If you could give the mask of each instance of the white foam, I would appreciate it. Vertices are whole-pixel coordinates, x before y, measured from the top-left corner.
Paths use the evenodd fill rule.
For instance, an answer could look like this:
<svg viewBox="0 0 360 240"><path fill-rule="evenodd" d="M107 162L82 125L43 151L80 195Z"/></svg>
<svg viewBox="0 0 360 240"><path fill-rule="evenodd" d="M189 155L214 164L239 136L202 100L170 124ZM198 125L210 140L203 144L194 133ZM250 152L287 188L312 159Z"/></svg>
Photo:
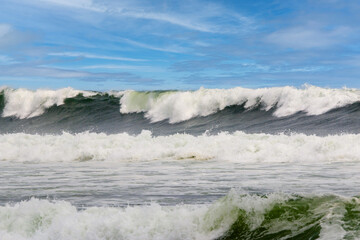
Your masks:
<svg viewBox="0 0 360 240"><path fill-rule="evenodd" d="M201 218L206 213L206 207L180 205L173 207L163 207L157 204L152 204L148 206L138 207L116 208L95 207L89 208L83 211L77 211L76 208L67 202L51 202L44 200L33 199L27 202L22 202L11 206L9 205L0 208L0 238L3 240L17 240L34 239L38 240L47 239L94 239L130 239L134 240L153 239L212 239L212 237L202 229Z"/></svg>
<svg viewBox="0 0 360 240"><path fill-rule="evenodd" d="M106 94L113 96L117 98L121 98L124 94L126 91L115 91L111 90L111 91L106 92Z"/></svg>
<svg viewBox="0 0 360 240"><path fill-rule="evenodd" d="M34 91L29 90L25 89L15 89L5 88L3 89L5 96L5 106L3 110L2 116L5 117L14 116L21 119L35 117L43 114L46 109L54 105L58 106L63 104L65 99L68 98L74 97L81 93L86 97L97 94L93 92L75 90L71 88L65 88L57 90L47 90L41 89Z"/></svg>
<svg viewBox="0 0 360 240"><path fill-rule="evenodd" d="M321 226L321 231L320 233L319 240L339 240L344 239L347 233L343 227L345 222L341 219L343 219L345 214L346 214L346 210L344 205L345 204L339 203L334 206L327 206L328 208L328 212L326 216L322 219Z"/></svg>
<svg viewBox="0 0 360 240"><path fill-rule="evenodd" d="M259 104L267 111L276 106L275 117L281 117L288 116L300 112L304 112L309 115L317 115L322 114L332 109L344 106L355 102L360 101L360 91L353 89L329 89L306 85L301 90L293 87L277 87L271 88L249 89L239 87L231 89L207 89L201 88L197 91L169 92L158 93L154 92L146 92L126 91L120 101L121 104L120 113L146 112L145 116L153 122L161 121L168 119L170 123L174 123L184 121L196 117L209 115L223 109L228 106L245 104L245 108L249 109L255 107Z"/></svg>
<svg viewBox="0 0 360 240"><path fill-rule="evenodd" d="M317 136L308 136L303 134L283 135L255 134L246 134L242 132L228 133L221 133L217 135L209 135L194 136L186 134L153 137L149 131L144 131L136 137L125 133L108 135L101 133L84 133L74 134L64 133L60 135L33 135L21 133L0 135L0 160L19 162L42 162L91 161L108 161L112 162L125 161L146 161L177 160L186 159L241 162L245 163L268 162L335 162L360 161L360 149L353 146L360 146L360 135L352 134L321 137Z"/></svg>
<svg viewBox="0 0 360 240"><path fill-rule="evenodd" d="M254 196L243 196L243 197L230 193L227 197L211 205L189 205L161 206L155 203L148 205L122 208L108 207L92 207L79 211L69 203L64 201L51 202L47 200L32 199L28 201L0 207L0 236L1 240L28 239L115 239L130 239L134 240L153 239L195 239L202 240L213 239L222 235L238 217L238 208L242 209L249 214L249 224L255 228L259 226L264 219L264 213L276 203L285 201L287 197L276 194L270 195L266 198Z"/></svg>
<svg viewBox="0 0 360 240"><path fill-rule="evenodd" d="M346 214L345 203L359 203L357 199L353 198L305 196L305 201L310 205L308 210L301 208L297 209L305 212L291 213L291 199L295 200L299 197L276 193L265 196L247 195L240 195L232 190L228 195L212 204L164 206L154 203L142 206L112 207L90 207L83 210L78 210L68 202L33 199L14 204L8 204L0 207L0 239L7 240L84 239L130 239L135 240L149 239L196 239L201 240L218 238L226 233L242 213L242 219L250 231L263 228L268 228L265 233L269 234L291 230L295 235L312 226L314 220L321 225L320 239L341 239L348 233L342 228L348 224L341 221ZM273 219L265 218L266 214L277 205L289 210L280 216L273 215ZM294 210L298 207L295 201Z"/></svg>

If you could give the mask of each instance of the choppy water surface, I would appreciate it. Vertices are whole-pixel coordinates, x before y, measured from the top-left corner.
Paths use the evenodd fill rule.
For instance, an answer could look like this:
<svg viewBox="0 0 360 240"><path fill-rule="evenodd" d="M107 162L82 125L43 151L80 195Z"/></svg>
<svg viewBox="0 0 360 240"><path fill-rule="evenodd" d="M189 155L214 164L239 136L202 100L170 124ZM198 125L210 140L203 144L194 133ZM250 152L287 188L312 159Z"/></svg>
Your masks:
<svg viewBox="0 0 360 240"><path fill-rule="evenodd" d="M120 206L149 204L155 202L165 205L210 203L226 195L232 188L243 194L266 194L276 192L293 193L295 188L297 193L328 194L336 194L346 196L357 196L360 192L360 180L358 171L360 167L359 162L315 164L277 163L245 164L210 161L177 160L177 161L109 163L100 162L94 163L85 162L81 163L20 163L8 164L1 161L0 166L2 170L0 189L2 193L1 204L26 200L34 197L48 199L60 199L68 201L80 208L87 206Z"/></svg>

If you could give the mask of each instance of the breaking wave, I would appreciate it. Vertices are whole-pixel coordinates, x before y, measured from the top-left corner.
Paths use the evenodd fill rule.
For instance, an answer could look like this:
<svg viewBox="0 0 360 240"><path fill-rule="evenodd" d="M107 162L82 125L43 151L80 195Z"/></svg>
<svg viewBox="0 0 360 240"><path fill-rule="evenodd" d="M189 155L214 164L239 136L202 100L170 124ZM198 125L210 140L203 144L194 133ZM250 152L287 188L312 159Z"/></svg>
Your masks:
<svg viewBox="0 0 360 240"><path fill-rule="evenodd" d="M268 111L275 107L274 116L281 117L292 115L298 112L304 112L309 115L319 115L336 108L342 107L349 104L360 101L360 91L353 89L328 89L311 86L307 86L303 89L299 89L292 87L284 87L253 89L238 88L228 89L206 89L202 88L193 92L144 92L126 91L120 101L121 103L121 113L142 112L146 112L145 116L155 122L168 119L170 123L185 121L198 116L207 116L227 107L235 105L244 105L244 109L252 109L260 106L261 110Z"/></svg>
<svg viewBox="0 0 360 240"><path fill-rule="evenodd" d="M82 133L76 134L64 133L60 135L33 135L22 133L0 135L0 161L27 162L58 162L81 161L108 161L112 162L123 161L148 161L194 159L199 160L229 161L247 163L274 162L306 162L310 163L360 161L360 148L353 147L360 145L360 134L334 135L323 137L313 135L295 134L288 135L282 134L277 135L263 134L247 134L243 132L227 133L220 133L216 135L209 135L205 134L198 136L186 134L178 134L166 136L152 136L150 131L143 131L138 135L130 135L126 133L109 135L102 133Z"/></svg>
<svg viewBox="0 0 360 240"><path fill-rule="evenodd" d="M327 112L333 109L342 107L360 101L360 91L356 89L328 89L307 85L303 88L283 87L248 89L239 87L231 89L207 89L201 88L196 91L163 91L139 92L130 90L121 92L114 92L104 93L75 90L71 88L67 88L56 90L40 90L32 91L24 89L14 89L4 88L0 89L2 93L4 105L2 114L3 118L13 116L22 119L35 117L44 113L47 108L64 104L64 100L68 98L72 98L80 94L85 97L89 97L97 95L111 95L120 99L120 112L123 114L145 112L145 117L149 119L153 122L167 120L171 123L175 123L188 120L200 116L207 116L230 106L239 105L243 105L245 109L251 109L259 107L261 110L268 111L275 108L273 115L277 117L282 117L292 115L298 112L303 112L309 115L319 115Z"/></svg>
<svg viewBox="0 0 360 240"><path fill-rule="evenodd" d="M220 240L233 239L333 239L354 239L360 236L360 200L356 197L343 197L332 195L296 195L272 194L260 196L256 195L241 195L232 190L228 195L220 199L213 204L164 206L154 203L141 206L113 207L90 207L83 209L78 209L68 202L43 200L33 198L27 201L0 206L0 237L4 240L10 240L71 239L163 239L216 239Z"/></svg>
<svg viewBox="0 0 360 240"><path fill-rule="evenodd" d="M32 118L43 114L45 110L55 105L58 106L64 104L64 100L68 98L72 98L80 94L86 97L92 96L96 93L91 92L75 90L71 88L65 88L54 91L55 90L39 90L33 91L25 89L12 89L3 87L3 89L0 88L3 96L3 105L2 117L8 117L13 116L21 119L28 118Z"/></svg>
<svg viewBox="0 0 360 240"><path fill-rule="evenodd" d="M13 133L22 132L36 134L60 134L64 132L78 133L86 131L111 134L120 133L138 134L143 130L150 130L155 135L169 135L177 133L187 133L195 135L200 135L206 131L215 134L226 131L230 132L241 131L249 133L264 133L277 134L283 132L293 132L322 135L349 133L360 133L360 91L355 89L328 89L311 86L306 86L302 88L286 87L251 89L240 88L226 89L200 89L196 91L161 91L139 92L130 90L115 92L102 92L80 91L69 88L55 90L35 90L0 88L0 133Z"/></svg>

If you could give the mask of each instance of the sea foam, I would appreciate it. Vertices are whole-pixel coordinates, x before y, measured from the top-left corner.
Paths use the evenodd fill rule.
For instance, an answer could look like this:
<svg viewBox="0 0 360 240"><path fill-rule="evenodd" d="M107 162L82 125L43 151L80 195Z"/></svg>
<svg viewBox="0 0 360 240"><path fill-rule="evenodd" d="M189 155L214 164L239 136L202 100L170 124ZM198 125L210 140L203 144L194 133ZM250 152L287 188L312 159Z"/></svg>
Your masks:
<svg viewBox="0 0 360 240"><path fill-rule="evenodd" d="M4 240L81 239L127 239L131 240L144 239L195 239L199 240L212 239L259 239L263 237L267 239L280 239L294 237L298 239L341 239L345 237L352 239L359 235L358 222L359 213L357 210L359 206L359 198L344 198L336 196L298 196L275 193L264 196L250 195L240 195L232 190L228 195L212 204L164 206L154 203L142 206L114 207L90 207L79 210L68 202L33 199L14 204L8 204L0 207L0 238Z"/></svg>
<svg viewBox="0 0 360 240"><path fill-rule="evenodd" d="M92 161L108 161L112 162L125 161L161 161L189 159L198 160L227 161L245 163L268 162L307 162L311 163L322 162L335 162L360 161L360 148L354 147L360 145L360 135L354 134L334 135L322 137L313 135L297 134L288 135L248 134L241 132L228 133L224 132L216 135L209 135L205 134L198 136L183 134L178 134L166 136L152 136L150 131L143 131L138 135L130 135L126 133L118 134L90 133L86 132L77 134L64 133L60 135L32 135L23 133L7 134L0 135L0 161L29 162L45 162Z"/></svg>

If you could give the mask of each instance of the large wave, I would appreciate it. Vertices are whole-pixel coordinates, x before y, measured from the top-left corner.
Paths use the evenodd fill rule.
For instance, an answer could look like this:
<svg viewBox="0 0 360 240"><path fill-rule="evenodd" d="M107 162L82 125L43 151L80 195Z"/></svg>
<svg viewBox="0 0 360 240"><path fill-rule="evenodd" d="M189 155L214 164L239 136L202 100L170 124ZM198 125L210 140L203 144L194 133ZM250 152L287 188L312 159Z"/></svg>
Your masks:
<svg viewBox="0 0 360 240"><path fill-rule="evenodd" d="M25 89L12 89L3 87L0 91L4 96L4 105L2 115L2 117L6 117L13 116L22 119L35 117L43 114L45 110L54 105L58 106L64 104L65 99L74 97L80 94L86 97L91 96L96 94L92 92L75 90L71 88L65 88L54 91L55 90L44 90L42 89L34 91L29 90Z"/></svg>
<svg viewBox="0 0 360 240"><path fill-rule="evenodd" d="M59 135L33 135L21 133L0 135L0 161L29 162L108 161L112 162L123 161L150 161L191 159L199 160L229 161L246 163L267 162L307 162L311 163L324 162L335 162L360 161L360 148L353 148L360 145L360 135L351 134L335 135L323 137L300 134L285 135L253 134L247 134L242 132L228 133L222 133L215 135L205 135L196 136L185 134L180 134L153 137L150 131L144 131L138 135L121 134L87 133L72 134L66 133Z"/></svg>
<svg viewBox="0 0 360 240"><path fill-rule="evenodd" d="M277 109L272 113L277 117L289 116L298 112L304 112L309 115L320 115L332 109L338 108L356 102L360 101L360 91L353 89L328 89L311 86L306 86L302 89L298 89L293 87L281 87L254 89L239 88L227 89L206 89L202 88L196 91L176 92L144 92L126 91L120 101L122 113L141 112L146 112L145 116L155 122L168 119L170 123L174 123L187 120L199 116L207 116L232 105L243 105L247 109L251 109L260 106L262 110L268 111L273 108Z"/></svg>
<svg viewBox="0 0 360 240"><path fill-rule="evenodd" d="M229 239L260 239L354 239L360 235L359 221L360 217L359 211L360 203L358 198L354 197L347 198L331 195L312 195L302 196L279 194L272 194L263 196L251 195L240 195L232 190L227 196L210 205L188 205L162 206L155 203L143 206L129 206L124 208L110 207L92 207L80 210L68 202L33 199L15 204L9 204L0 207L0 239L6 240L72 239L127 239L131 240L142 239L196 239L200 240L211 239L225 240Z"/></svg>
<svg viewBox="0 0 360 240"><path fill-rule="evenodd" d="M245 109L252 109L258 107L264 111L268 111L275 108L273 115L277 117L282 117L292 115L298 112L303 112L309 115L319 115L327 112L333 109L345 106L360 101L360 91L356 89L329 89L307 85L302 88L286 87L263 88L257 89L248 89L239 87L230 89L207 89L201 88L196 91L162 91L140 92L129 90L127 91L102 93L76 90L70 88L66 88L54 91L52 90L40 90L32 91L24 89L18 89L2 88L0 90L4 96L4 106L2 114L3 117L13 116L21 119L34 117L43 114L45 110L54 105L58 106L64 104L64 100L68 98L72 98L80 94L86 97L107 94L120 98L120 112L123 114L145 112L145 116L153 122L167 120L171 123L175 123L188 120L200 116L207 116L230 106L239 105L243 105Z"/></svg>

